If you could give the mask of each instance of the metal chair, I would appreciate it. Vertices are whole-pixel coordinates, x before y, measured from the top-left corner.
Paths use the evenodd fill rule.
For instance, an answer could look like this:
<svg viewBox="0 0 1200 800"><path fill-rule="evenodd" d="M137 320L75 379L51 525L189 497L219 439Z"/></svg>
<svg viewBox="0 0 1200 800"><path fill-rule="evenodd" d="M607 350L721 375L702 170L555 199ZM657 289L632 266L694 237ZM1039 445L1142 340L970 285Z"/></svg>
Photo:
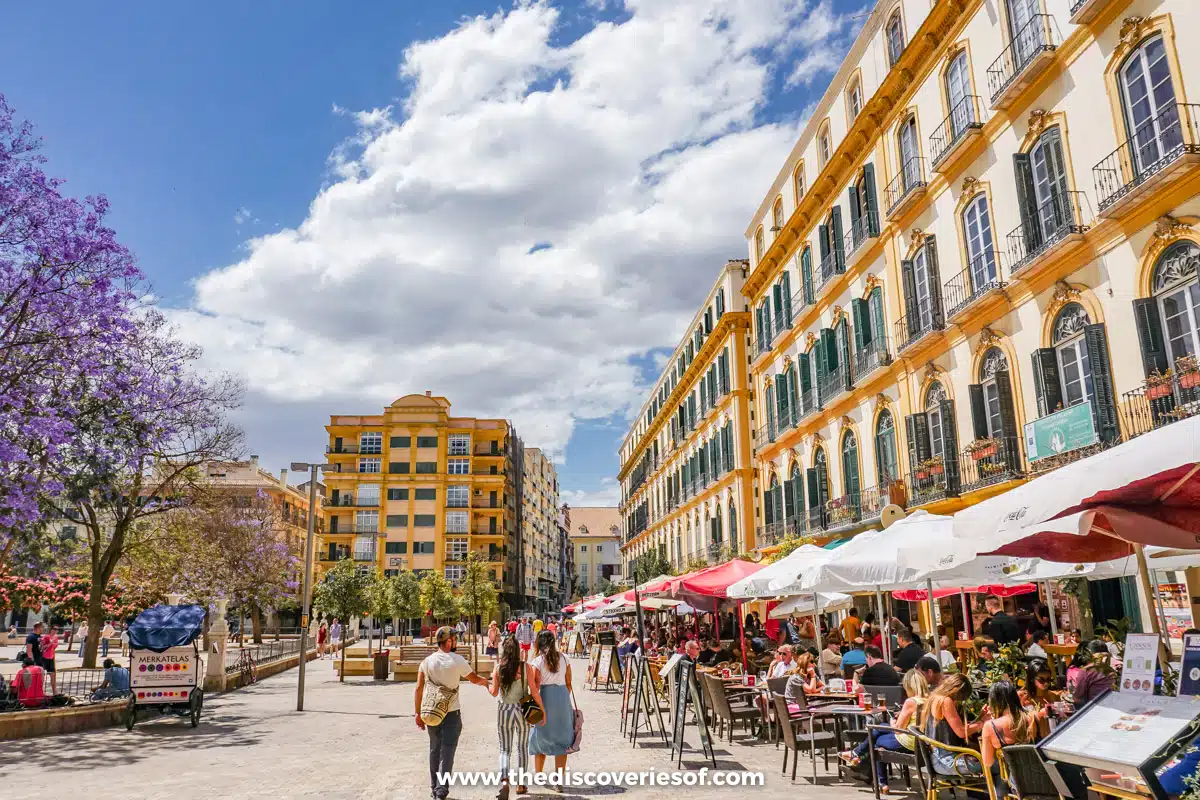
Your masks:
<svg viewBox="0 0 1200 800"><path fill-rule="evenodd" d="M764 719L771 729L772 737L775 742L777 749L780 738L779 721L775 713L774 707L772 703L768 702L763 704L764 715ZM775 694L784 694L788 680L787 676L778 678L768 678L766 682L769 697Z"/></svg>
<svg viewBox="0 0 1200 800"><path fill-rule="evenodd" d="M927 793L925 786L925 777L922 771L920 760L916 751L897 751L881 749L872 746L868 750L873 787L877 800L880 796L880 787L876 778L876 763L899 766L907 790L911 791L912 785L912 772L916 772L923 794ZM874 736L876 732L881 733L890 733L894 735L911 735L911 731L902 730L894 727L878 725L870 725L868 729L868 736Z"/></svg>
<svg viewBox="0 0 1200 800"><path fill-rule="evenodd" d="M864 685L863 689L866 694L876 698L883 697L887 705L887 708L895 713L903 705L906 698L906 693L903 686L870 686Z"/></svg>
<svg viewBox="0 0 1200 800"><path fill-rule="evenodd" d="M982 765L982 756L978 751L967 748L948 745L931 739L921 733L913 733L914 740L921 766L925 770L929 780L923 787L926 795L926 800L938 800L939 794L944 788L955 792L960 789L967 791L985 791L988 798L996 798L990 770L983 769L981 774L962 772L960 767L961 757L974 758ZM954 754L956 775L942 775L933 768L935 763L932 752L934 748Z"/></svg>
<svg viewBox="0 0 1200 800"><path fill-rule="evenodd" d="M818 746L822 752L825 770L828 771L830 748L836 749L837 739L833 733L822 730L817 730L812 713L802 712L794 715L789 712L787 698L782 694L772 694L772 702L780 725L785 751L782 774L786 774L789 749L793 754L791 780L795 780L800 749L809 750L813 770L812 779L815 786L817 780L816 753Z"/></svg>
<svg viewBox="0 0 1200 800"><path fill-rule="evenodd" d="M756 704L737 708L732 707L726 694L724 685L719 678L706 674L702 676L707 683L709 694L713 702L713 710L715 717L729 724L729 732L728 741L733 742L733 729L735 721L742 721L744 725L749 720L761 719L761 713Z"/></svg>
<svg viewBox="0 0 1200 800"><path fill-rule="evenodd" d="M1057 800L1059 792L1047 769L1042 758L1035 745L1007 745L1000 750L1001 779L1008 781L1012 794L1019 800L1031 800L1045 798L1049 800Z"/></svg>

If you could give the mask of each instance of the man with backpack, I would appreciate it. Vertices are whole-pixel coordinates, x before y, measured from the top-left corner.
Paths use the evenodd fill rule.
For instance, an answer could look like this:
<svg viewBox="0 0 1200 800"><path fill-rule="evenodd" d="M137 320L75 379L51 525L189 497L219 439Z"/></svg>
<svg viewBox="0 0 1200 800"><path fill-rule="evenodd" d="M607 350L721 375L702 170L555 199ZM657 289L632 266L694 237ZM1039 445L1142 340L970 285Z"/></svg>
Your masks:
<svg viewBox="0 0 1200 800"><path fill-rule="evenodd" d="M479 686L488 687L490 682L475 673L465 658L456 653L457 637L453 628L444 625L436 631L437 650L423 660L419 668L414 698L417 726L429 733L429 758L431 789L434 800L445 800L449 793L449 785L439 781L439 774L446 775L452 772L457 745L462 728L461 714L458 693L460 681L464 679Z"/></svg>

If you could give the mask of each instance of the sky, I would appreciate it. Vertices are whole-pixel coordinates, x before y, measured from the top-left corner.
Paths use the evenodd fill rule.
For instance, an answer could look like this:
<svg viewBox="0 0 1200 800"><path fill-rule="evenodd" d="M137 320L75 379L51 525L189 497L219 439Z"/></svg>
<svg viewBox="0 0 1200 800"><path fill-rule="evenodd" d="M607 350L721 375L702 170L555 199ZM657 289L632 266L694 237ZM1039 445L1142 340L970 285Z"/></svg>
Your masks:
<svg viewBox="0 0 1200 800"><path fill-rule="evenodd" d="M376 413L402 395L430 390L451 400L454 415L510 418L527 445L544 448L557 462L562 499L575 505L615 504L619 500L617 448L658 374L726 259L746 257L744 230L862 22L869 0L522 0L498 3L451 0L350 4L215 0L202 5L131 0L117 6L66 0L9 6L0 35L0 89L19 117L36 123L52 175L66 179L69 194L107 194L118 237L135 252L159 305L184 337L204 347L202 367L242 376L248 392L238 415L252 452L272 469L321 458L330 414Z"/></svg>

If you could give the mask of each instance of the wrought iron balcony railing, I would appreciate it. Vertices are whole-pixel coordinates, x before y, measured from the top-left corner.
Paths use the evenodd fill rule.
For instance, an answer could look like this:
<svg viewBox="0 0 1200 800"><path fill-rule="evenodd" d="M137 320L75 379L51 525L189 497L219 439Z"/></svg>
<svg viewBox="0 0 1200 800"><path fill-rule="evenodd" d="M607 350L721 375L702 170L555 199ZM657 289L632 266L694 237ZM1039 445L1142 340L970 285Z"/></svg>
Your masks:
<svg viewBox="0 0 1200 800"><path fill-rule="evenodd" d="M932 166L934 170L951 154L958 145L967 140L973 131L979 131L983 124L978 111L980 99L972 94L961 98L950 111L948 115L930 136L930 150Z"/></svg>
<svg viewBox="0 0 1200 800"><path fill-rule="evenodd" d="M1178 103L1169 106L1156 116L1142 123L1131 136L1092 169L1100 213L1108 212L1127 198L1132 200L1158 182L1200 155L1200 138L1197 128L1198 105Z"/></svg>
<svg viewBox="0 0 1200 800"><path fill-rule="evenodd" d="M845 265L842 252L835 248L823 258L818 266L818 273L816 277L816 292L817 296L837 276L845 273Z"/></svg>
<svg viewBox="0 0 1200 800"><path fill-rule="evenodd" d="M1127 437L1132 438L1196 415L1200 412L1200 372L1193 357L1187 357L1177 362L1174 370L1162 376L1156 375L1135 389L1122 394L1120 408L1123 425Z"/></svg>
<svg viewBox="0 0 1200 800"><path fill-rule="evenodd" d="M975 441L966 447L959 456L959 476L961 492L966 493L1022 477L1024 473L1020 439L1015 437L1000 437Z"/></svg>
<svg viewBox="0 0 1200 800"><path fill-rule="evenodd" d="M944 459L931 459L925 463L918 466L907 478L907 489L908 507L913 508L951 497L956 497L959 493L959 486L957 478L957 459L951 460L948 470Z"/></svg>
<svg viewBox="0 0 1200 800"><path fill-rule="evenodd" d="M832 370L827 370L820 378L820 394L823 404L852 388L852 371L849 365L844 363Z"/></svg>
<svg viewBox="0 0 1200 800"><path fill-rule="evenodd" d="M1055 247L1070 236L1083 234L1088 229L1086 211L1086 197L1081 191L1053 192L1050 197L1038 204L1030 216L1024 218L1021 225L1007 235L1008 251L1012 266L1011 273L1015 275Z"/></svg>
<svg viewBox="0 0 1200 800"><path fill-rule="evenodd" d="M924 159L918 156L913 156L905 161L896 175L889 183L885 190L885 196L889 217L899 214L919 196L927 186Z"/></svg>
<svg viewBox="0 0 1200 800"><path fill-rule="evenodd" d="M1034 67L1057 48L1057 41L1053 18L1047 14L1035 14L1012 38L1009 44L993 62L986 72L992 107L1004 107L1014 94L1030 82L1036 71Z"/></svg>
<svg viewBox="0 0 1200 800"><path fill-rule="evenodd" d="M855 352L853 363L854 381L859 381L880 368L891 364L892 359L888 345L887 337L881 333L876 333L874 339L863 347Z"/></svg>
<svg viewBox="0 0 1200 800"><path fill-rule="evenodd" d="M843 238L845 258L846 263L853 261L859 250L870 241L878 237L879 229L878 215L874 210L863 211L859 218L853 221Z"/></svg>
<svg viewBox="0 0 1200 800"><path fill-rule="evenodd" d="M943 288L943 300L947 310L946 316L952 318L989 293L1003 289L1008 285L1000 254L991 246L971 259L967 268L947 281Z"/></svg>
<svg viewBox="0 0 1200 800"><path fill-rule="evenodd" d="M899 351L904 350L934 331L942 330L945 326L944 321L941 314L930 308L921 308L912 317L902 316L895 324L897 332L896 339Z"/></svg>

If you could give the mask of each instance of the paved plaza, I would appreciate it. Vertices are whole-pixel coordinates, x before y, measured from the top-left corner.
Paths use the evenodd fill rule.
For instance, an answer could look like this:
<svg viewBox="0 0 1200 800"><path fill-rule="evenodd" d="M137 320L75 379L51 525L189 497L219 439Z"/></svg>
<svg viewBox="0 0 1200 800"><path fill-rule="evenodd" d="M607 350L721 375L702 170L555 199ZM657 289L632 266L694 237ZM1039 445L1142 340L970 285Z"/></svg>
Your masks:
<svg viewBox="0 0 1200 800"><path fill-rule="evenodd" d="M5 799L44 798L48 784L73 797L184 798L429 798L426 734L416 728L413 718L413 684L384 683L358 678L339 685L328 661L311 663L305 713L295 712L295 669L235 693L209 698L201 724L196 730L173 718L150 719L129 732L119 728L0 744L0 781ZM772 744L743 745L740 733L732 746L724 743L717 747L718 768L760 770L766 775L766 789L662 787L568 789L564 797L624 796L641 800L743 796L805 800L872 797L865 785L840 781L822 771L820 787L800 779L794 784L779 775L783 754ZM661 742L633 749L619 732L620 695L579 691L578 698L586 719L583 752L570 758L570 767L579 770L669 770L669 752ZM462 685L464 728L455 769L492 771L497 765L494 700L483 688ZM453 790L450 797L471 800L495 797L496 790L479 788ZM530 796L552 796L550 789L533 789ZM799 774L811 774L807 760L802 758ZM689 739L696 744L695 728L688 728Z"/></svg>

